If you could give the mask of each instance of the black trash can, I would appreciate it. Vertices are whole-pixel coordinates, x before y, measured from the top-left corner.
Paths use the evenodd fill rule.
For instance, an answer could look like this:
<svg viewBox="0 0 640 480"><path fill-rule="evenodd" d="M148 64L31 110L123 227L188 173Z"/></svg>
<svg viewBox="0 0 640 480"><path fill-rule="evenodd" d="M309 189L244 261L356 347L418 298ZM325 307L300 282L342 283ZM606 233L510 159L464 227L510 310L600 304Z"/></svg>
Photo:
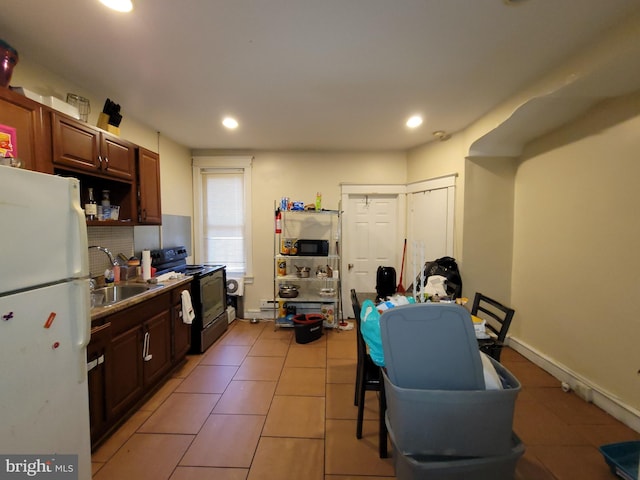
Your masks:
<svg viewBox="0 0 640 480"><path fill-rule="evenodd" d="M383 266L379 266L377 270L376 281L377 279L376 287L376 291L379 298L383 300L387 297L396 294L396 272L393 267Z"/></svg>
<svg viewBox="0 0 640 480"><path fill-rule="evenodd" d="M323 335L323 326L324 316L321 314L297 314L293 318L295 333L296 343L305 344L318 339Z"/></svg>

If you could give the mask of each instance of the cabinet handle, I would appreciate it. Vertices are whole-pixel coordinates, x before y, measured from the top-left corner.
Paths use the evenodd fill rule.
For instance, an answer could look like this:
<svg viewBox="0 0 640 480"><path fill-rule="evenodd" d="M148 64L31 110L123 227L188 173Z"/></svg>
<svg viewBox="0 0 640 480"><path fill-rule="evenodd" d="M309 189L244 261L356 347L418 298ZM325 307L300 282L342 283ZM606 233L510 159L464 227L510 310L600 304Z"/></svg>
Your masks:
<svg viewBox="0 0 640 480"><path fill-rule="evenodd" d="M104 355L105 354L101 355L97 358L87 363L87 372L89 372L101 364L104 363L105 359Z"/></svg>
<svg viewBox="0 0 640 480"><path fill-rule="evenodd" d="M98 364L98 359L95 359L87 363L87 372L89 372L95 368Z"/></svg>
<svg viewBox="0 0 640 480"><path fill-rule="evenodd" d="M145 332L144 342L143 349L143 359L146 363L152 359L153 355L149 354L150 342L150 334L149 332Z"/></svg>
<svg viewBox="0 0 640 480"><path fill-rule="evenodd" d="M99 163L99 169L103 169L102 168L103 159L102 156L99 155L98 157Z"/></svg>
<svg viewBox="0 0 640 480"><path fill-rule="evenodd" d="M105 156L104 158L105 164L105 168L103 169L108 170L109 166L109 161L108 157Z"/></svg>

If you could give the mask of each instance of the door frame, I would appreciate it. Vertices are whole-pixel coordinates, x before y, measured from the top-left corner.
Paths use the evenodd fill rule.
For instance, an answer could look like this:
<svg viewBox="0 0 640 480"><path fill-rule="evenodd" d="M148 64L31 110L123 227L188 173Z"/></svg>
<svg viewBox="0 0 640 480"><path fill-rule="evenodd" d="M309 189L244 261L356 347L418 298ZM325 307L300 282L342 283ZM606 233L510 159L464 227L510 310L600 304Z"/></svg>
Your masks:
<svg viewBox="0 0 640 480"><path fill-rule="evenodd" d="M344 302L350 302L350 286L345 282L348 262L345 255L349 250L349 240L346 225L350 218L349 205L350 196L359 195L357 196L368 195L374 196L379 195L395 195L397 199L397 218L398 226L396 234L393 240L395 242L396 260L394 264L400 265L402 258L402 247L405 237L407 216L406 214L407 204L406 199L407 185L403 184L355 184L341 183L341 208L342 212L341 227L342 232L340 257L341 281L341 297ZM343 303L342 313L351 312L350 303L349 308L345 308Z"/></svg>

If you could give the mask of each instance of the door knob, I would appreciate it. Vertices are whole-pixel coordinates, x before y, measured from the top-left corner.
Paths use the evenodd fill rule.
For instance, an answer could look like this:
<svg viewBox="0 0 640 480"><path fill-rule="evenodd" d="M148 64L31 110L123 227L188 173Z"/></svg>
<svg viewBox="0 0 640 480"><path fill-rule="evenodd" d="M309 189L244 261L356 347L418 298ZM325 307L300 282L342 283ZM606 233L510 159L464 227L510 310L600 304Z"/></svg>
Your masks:
<svg viewBox="0 0 640 480"><path fill-rule="evenodd" d="M350 263L348 265L348 270L352 270L354 268L354 264Z"/></svg>

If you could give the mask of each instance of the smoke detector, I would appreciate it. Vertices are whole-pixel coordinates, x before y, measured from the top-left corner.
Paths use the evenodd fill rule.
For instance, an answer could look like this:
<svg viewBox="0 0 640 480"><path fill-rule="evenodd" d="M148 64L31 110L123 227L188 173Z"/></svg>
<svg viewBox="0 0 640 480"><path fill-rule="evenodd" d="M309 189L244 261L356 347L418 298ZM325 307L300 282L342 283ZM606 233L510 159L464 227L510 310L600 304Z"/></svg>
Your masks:
<svg viewBox="0 0 640 480"><path fill-rule="evenodd" d="M445 131L439 130L433 132L433 136L440 141L445 141L451 138L451 134L446 133Z"/></svg>

